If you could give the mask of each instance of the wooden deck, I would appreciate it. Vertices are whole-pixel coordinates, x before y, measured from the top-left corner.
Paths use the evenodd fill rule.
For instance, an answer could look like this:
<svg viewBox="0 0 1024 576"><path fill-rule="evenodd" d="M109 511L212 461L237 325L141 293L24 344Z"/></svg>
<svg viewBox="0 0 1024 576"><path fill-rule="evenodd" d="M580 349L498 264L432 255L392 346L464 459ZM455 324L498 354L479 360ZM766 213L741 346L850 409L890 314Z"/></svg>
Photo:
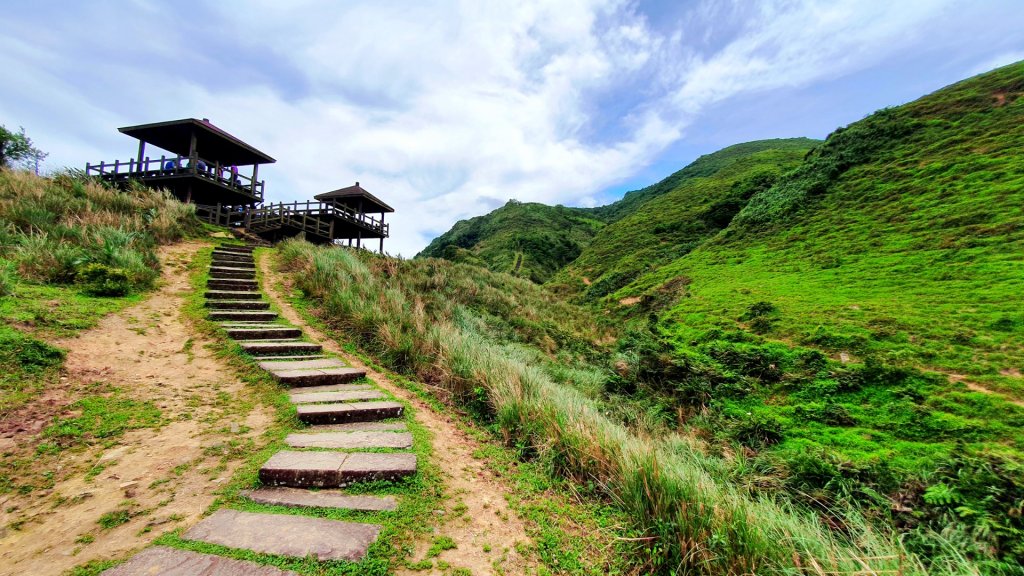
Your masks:
<svg viewBox="0 0 1024 576"><path fill-rule="evenodd" d="M339 240L356 240L358 245L364 240L389 238L389 224L371 216L334 203L306 201L308 202L279 203L247 208L235 208L218 205L197 205L197 214L207 222L228 227L239 227L270 241L274 241L304 233L307 240L314 243L334 243Z"/></svg>

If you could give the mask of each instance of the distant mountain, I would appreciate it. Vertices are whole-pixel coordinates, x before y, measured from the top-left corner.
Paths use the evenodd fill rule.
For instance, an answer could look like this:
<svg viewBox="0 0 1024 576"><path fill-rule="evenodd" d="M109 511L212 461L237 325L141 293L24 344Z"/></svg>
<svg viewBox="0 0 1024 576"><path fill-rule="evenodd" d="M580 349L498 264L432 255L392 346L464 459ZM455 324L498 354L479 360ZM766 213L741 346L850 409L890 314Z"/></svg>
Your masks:
<svg viewBox="0 0 1024 576"><path fill-rule="evenodd" d="M488 214L460 221L450 230L432 241L417 257L435 257L481 265L493 271L504 272L543 283L583 254L594 238L600 236L606 227L632 215L654 199L668 195L676 200L664 202L651 216L640 219L644 229L637 232L646 237L676 228L675 221L680 217L680 202L691 204L680 191L692 186L695 194L717 194L745 176L751 176L760 168L773 173L794 166L817 141L800 138L785 140L767 140L735 145L702 157L656 184L628 193L620 201L598 208L575 208L512 201ZM628 239L620 247L625 255L635 252L636 242ZM614 232L611 240L617 242L622 233ZM717 187L706 182L708 178L717 179ZM707 198L697 198L696 203L703 206ZM662 260L678 254L670 251Z"/></svg>

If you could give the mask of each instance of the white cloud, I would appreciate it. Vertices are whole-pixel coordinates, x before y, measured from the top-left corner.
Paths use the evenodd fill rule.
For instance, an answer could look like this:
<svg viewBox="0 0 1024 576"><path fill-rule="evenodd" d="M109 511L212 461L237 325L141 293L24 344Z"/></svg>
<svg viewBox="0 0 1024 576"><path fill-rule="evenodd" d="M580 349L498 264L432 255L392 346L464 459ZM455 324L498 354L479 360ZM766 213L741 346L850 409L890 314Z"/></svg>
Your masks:
<svg viewBox="0 0 1024 576"><path fill-rule="evenodd" d="M262 171L271 200L301 199L357 181L396 207L389 250L410 256L456 220L482 213L511 198L552 203L592 203L597 192L632 175L679 138L704 107L735 95L804 84L861 69L910 44L943 8L941 2L763 2L755 13L745 14L739 2L722 11L711 1L689 8L679 26L653 25L635 4L612 0L401 3L358 2L342 4L307 0L300 2L218 3L215 12L193 21L188 6L104 9L52 14L0 24L0 64L16 84L0 94L0 120L16 124L21 118L54 163L77 165L133 150L132 142L114 132L115 126L189 116L205 117L278 158L277 164ZM201 32L175 33L192 21Z"/></svg>

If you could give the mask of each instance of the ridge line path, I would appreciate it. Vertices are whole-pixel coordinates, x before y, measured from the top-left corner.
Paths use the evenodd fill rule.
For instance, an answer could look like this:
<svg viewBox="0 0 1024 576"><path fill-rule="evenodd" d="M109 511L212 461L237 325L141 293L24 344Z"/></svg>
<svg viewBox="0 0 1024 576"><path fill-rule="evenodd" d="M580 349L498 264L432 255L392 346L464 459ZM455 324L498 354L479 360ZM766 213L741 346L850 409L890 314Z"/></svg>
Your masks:
<svg viewBox="0 0 1024 576"><path fill-rule="evenodd" d="M481 444L464 433L451 417L438 413L414 394L392 382L388 376L364 364L360 359L349 354L333 339L305 321L282 293L281 287L290 288L291 283L287 275L277 272L272 262L278 253L262 250L256 263L262 272L264 294L280 311L282 317L322 345L324 349L342 358L352 367L361 370L379 386L396 397L411 404L415 409L415 419L431 432L432 456L442 472L447 493L456 504L437 516L436 535L451 537L457 547L440 553L436 558L453 566L467 568L475 575L495 574L514 575L536 572L536 559L522 556L517 549L517 543L534 548L523 522L510 507L506 499L509 489L474 454ZM438 575L446 573L436 567L428 571L399 568L393 573L399 575ZM417 542L413 562L424 558L432 541L425 539ZM464 514L452 514L450 509L456 506L465 508ZM494 552L485 553L485 548Z"/></svg>

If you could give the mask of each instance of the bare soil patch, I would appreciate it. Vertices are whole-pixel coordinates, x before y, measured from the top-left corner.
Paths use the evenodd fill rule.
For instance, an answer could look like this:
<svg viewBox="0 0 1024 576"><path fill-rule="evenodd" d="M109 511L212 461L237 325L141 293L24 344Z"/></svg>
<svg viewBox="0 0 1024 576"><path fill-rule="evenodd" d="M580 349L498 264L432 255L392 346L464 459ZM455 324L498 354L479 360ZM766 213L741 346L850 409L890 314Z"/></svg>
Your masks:
<svg viewBox="0 0 1024 576"><path fill-rule="evenodd" d="M306 334L323 345L325 349L342 357L354 367L366 370L368 377L392 394L410 403L415 409L415 419L431 432L433 439L433 457L443 473L446 490L451 497L446 509L436 511L435 536L447 536L455 543L456 548L440 552L436 559L447 563L454 568L467 568L475 575L514 575L536 572L537 561L533 558L522 554L516 544L531 546L531 540L522 521L510 507L506 497L510 491L476 454L480 447L479 442L467 435L450 416L436 411L413 394L391 381L388 376L375 370L348 354L333 340L307 323L290 305L281 290L291 290L290 279L275 272L268 256L263 254L258 264L263 274L265 292L289 322L303 329ZM417 543L413 561L424 560L433 542L430 538ZM439 575L449 573L437 568L430 570L397 569L398 575Z"/></svg>
<svg viewBox="0 0 1024 576"><path fill-rule="evenodd" d="M226 482L272 420L272 414L207 347L209 341L192 330L180 313L191 290L188 265L202 243L189 242L163 248L159 253L164 272L161 286L143 302L103 319L98 325L74 338L52 343L69 350L60 384L19 411L20 417L8 427L9 442L1 447L4 466L22 466L15 471L21 479L49 473L51 480L34 489L0 495L0 574L57 574L94 559L115 558L142 547L166 531L194 522L210 506L221 483ZM40 432L57 416L75 416L67 407L84 395L115 388L131 400L152 402L162 413L160 425L134 430L100 444L68 449L56 455L35 456Z"/></svg>

